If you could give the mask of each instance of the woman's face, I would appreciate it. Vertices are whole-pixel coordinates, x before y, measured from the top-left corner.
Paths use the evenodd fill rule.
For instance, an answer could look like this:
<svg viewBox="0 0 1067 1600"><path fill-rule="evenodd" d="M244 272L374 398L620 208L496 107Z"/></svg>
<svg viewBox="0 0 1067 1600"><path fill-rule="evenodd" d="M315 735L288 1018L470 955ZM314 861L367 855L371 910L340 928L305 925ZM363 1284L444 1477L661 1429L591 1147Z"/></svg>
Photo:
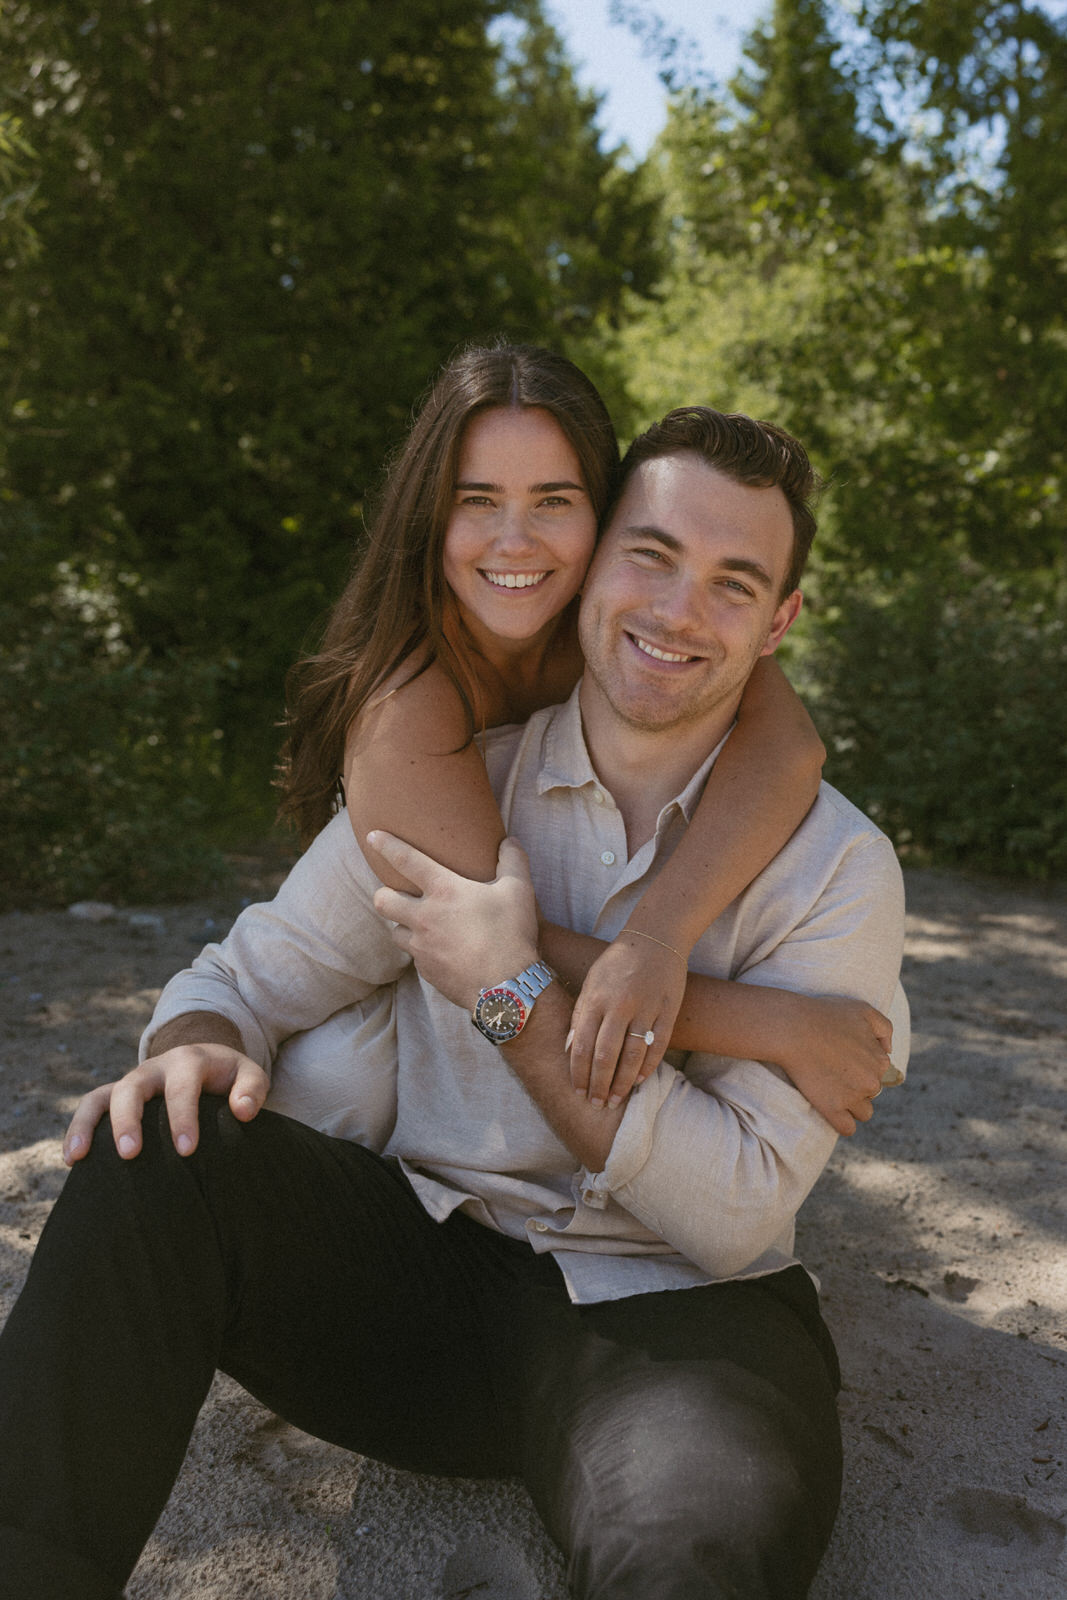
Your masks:
<svg viewBox="0 0 1067 1600"><path fill-rule="evenodd" d="M518 648L541 641L581 586L595 544L597 517L587 492L577 454L550 413L541 409L496 408L476 415L465 429L461 443L453 504L444 539L443 570L467 626L482 648Z"/></svg>

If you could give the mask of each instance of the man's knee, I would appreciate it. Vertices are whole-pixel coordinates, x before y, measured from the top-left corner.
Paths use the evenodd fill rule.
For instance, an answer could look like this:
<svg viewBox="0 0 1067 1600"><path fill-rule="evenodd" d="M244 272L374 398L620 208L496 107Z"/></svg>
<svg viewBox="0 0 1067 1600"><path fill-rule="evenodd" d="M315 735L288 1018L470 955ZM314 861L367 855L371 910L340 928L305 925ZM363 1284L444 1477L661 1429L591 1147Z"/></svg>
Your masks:
<svg viewBox="0 0 1067 1600"><path fill-rule="evenodd" d="M667 1597L733 1595L782 1599L805 1595L830 1531L836 1502L836 1456L831 1439L821 1484L814 1484L793 1430L764 1396L747 1393L746 1375L735 1370L715 1376L699 1363L646 1364L596 1402L571 1432L564 1469L554 1488L554 1532L568 1554L574 1593L589 1600L651 1595Z"/></svg>

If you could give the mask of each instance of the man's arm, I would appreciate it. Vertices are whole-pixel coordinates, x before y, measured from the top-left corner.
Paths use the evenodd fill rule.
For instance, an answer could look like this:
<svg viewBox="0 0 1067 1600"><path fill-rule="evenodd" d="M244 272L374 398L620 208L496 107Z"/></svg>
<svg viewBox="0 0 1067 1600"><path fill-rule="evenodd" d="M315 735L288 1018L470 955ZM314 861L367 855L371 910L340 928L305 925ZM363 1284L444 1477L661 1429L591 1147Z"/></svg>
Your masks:
<svg viewBox="0 0 1067 1600"><path fill-rule="evenodd" d="M756 1062L692 1058L685 1074L664 1063L622 1109L598 1111L571 1089L564 1039L570 1002L554 984L537 1001L528 1027L506 1050L510 1064L563 1142L587 1170L580 1183L587 1202L612 1198L691 1260L718 1277L742 1271L769 1249L788 1227L832 1150L835 1133L785 1079ZM469 1010L480 987L506 972L518 972L536 956L532 890L522 876L522 853L513 843L502 848L501 870L492 885L477 885L457 878L399 842L379 835L375 846L424 891L421 899L380 890L375 901L382 914L400 923L396 936L428 981L455 1003ZM887 1008L896 982L903 928L899 872L887 841L848 851L803 923L743 975L750 982L842 992Z"/></svg>
<svg viewBox="0 0 1067 1600"><path fill-rule="evenodd" d="M505 975L517 975L538 958L538 918L525 855L517 841L505 838L500 848L497 875L488 885L463 878L391 835L375 832L370 842L398 873L419 885L421 898L383 887L375 894L375 906L383 918L398 924L392 938L415 962L421 975L447 998L470 1013L482 987ZM553 982L537 1000L528 1023L519 1037L500 1049L559 1138L584 1166L598 1168L604 1164L623 1110L598 1109L571 1086L568 1055L563 1047L569 1027L573 1001L560 982Z"/></svg>
<svg viewBox="0 0 1067 1600"><path fill-rule="evenodd" d="M195 1147L199 1093L228 1093L234 1114L247 1121L258 1112L269 1090L269 1068L279 1044L293 1033L306 1032L395 979L406 964L374 909L371 898L378 882L364 860L343 815L320 834L294 868L273 901L246 908L223 943L206 946L191 966L168 983L141 1040L140 1065L115 1083L93 1090L79 1105L64 1142L64 1158L70 1163L87 1153L95 1126L109 1112L120 1153L135 1156L141 1148L140 1126L146 1101L164 1095L176 1147L184 1154Z"/></svg>

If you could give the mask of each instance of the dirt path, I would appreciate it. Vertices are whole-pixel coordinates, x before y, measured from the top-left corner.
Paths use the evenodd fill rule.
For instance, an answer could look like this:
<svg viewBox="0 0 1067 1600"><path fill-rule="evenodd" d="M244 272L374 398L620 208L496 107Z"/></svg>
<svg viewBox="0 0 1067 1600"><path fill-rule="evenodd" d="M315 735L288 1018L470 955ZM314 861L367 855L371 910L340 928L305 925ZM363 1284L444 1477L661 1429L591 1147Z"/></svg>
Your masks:
<svg viewBox="0 0 1067 1600"><path fill-rule="evenodd" d="M916 1028L908 1086L880 1097L875 1121L839 1148L801 1218L801 1254L822 1278L827 1314L843 1357L846 1490L837 1533L812 1595L819 1600L1062 1600L1067 1582L1067 896L977 884L944 873L910 872L907 984ZM483 1600L564 1600L559 1565L520 1491L414 1478L359 1461L288 1428L229 1383L219 1382L205 1409L178 1488L130 1587L131 1600L329 1600L426 1600L473 1591ZM272 879L252 873L238 891L211 901L88 924L60 912L0 916L0 1311L7 1312L63 1175L57 1141L78 1095L128 1065L158 989L203 943L226 929L245 896L269 894Z"/></svg>

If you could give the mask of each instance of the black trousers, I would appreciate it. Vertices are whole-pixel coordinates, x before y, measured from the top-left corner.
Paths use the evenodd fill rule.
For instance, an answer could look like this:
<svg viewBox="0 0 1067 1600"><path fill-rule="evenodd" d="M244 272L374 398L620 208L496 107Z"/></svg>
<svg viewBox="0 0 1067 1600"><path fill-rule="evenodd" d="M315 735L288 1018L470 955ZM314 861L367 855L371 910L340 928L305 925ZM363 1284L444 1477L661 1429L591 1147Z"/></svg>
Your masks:
<svg viewBox="0 0 1067 1600"><path fill-rule="evenodd" d="M372 1153L266 1111L242 1126L219 1099L204 1100L198 1153L183 1159L172 1148L161 1101L147 1108L144 1153L123 1163L102 1126L90 1156L73 1170L43 1233L25 1288L0 1339L0 1594L24 1600L116 1600L166 1502L216 1367L230 1374L270 1408L309 1433L395 1466L453 1476L521 1475L568 1564L574 1595L594 1600L804 1596L831 1531L841 1483L835 1356L808 1279L799 1267L765 1278L575 1307L553 1260L458 1215L441 1225L427 1217L402 1174Z"/></svg>

